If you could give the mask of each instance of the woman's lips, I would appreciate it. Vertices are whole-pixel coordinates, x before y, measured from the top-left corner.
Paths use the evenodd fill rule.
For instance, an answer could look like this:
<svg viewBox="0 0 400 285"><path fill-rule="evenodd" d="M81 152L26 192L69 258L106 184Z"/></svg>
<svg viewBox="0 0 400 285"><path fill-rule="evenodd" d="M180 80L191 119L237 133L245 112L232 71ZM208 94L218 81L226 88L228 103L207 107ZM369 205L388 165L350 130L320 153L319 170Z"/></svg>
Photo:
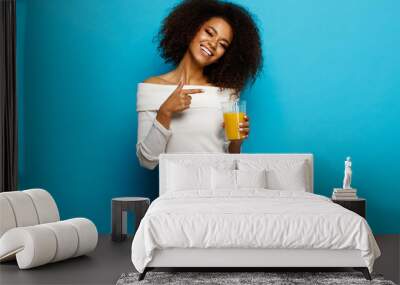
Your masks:
<svg viewBox="0 0 400 285"><path fill-rule="evenodd" d="M211 51L207 48L201 45L200 48L203 54L209 57L211 57L213 55Z"/></svg>

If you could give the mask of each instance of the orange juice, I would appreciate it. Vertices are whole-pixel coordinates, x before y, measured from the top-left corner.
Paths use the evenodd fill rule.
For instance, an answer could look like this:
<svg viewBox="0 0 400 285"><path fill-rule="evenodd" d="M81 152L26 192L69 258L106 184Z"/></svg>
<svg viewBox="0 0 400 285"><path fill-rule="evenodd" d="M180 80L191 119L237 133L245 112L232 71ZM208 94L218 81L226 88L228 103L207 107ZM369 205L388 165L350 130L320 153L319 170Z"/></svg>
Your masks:
<svg viewBox="0 0 400 285"><path fill-rule="evenodd" d="M225 129L226 136L228 140L238 140L244 138L245 134L244 132L240 132L239 129L240 128L239 123L243 122L246 120L244 119L245 113L243 112L225 112L223 115L224 119Z"/></svg>

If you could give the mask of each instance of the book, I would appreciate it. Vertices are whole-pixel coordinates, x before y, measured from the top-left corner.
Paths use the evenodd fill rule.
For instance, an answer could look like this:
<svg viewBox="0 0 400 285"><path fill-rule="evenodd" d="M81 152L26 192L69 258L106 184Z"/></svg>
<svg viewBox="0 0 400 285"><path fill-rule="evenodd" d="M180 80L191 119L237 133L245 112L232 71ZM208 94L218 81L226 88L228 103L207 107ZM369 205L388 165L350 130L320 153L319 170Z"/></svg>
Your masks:
<svg viewBox="0 0 400 285"><path fill-rule="evenodd" d="M334 194L332 196L333 201L334 200L356 200L358 199L357 195L351 196L338 196Z"/></svg>
<svg viewBox="0 0 400 285"><path fill-rule="evenodd" d="M335 195L337 197L353 197L358 196L354 193L342 193L344 194L340 193L333 193L333 195Z"/></svg>
<svg viewBox="0 0 400 285"><path fill-rule="evenodd" d="M335 197L333 194L332 199L335 200L358 200L358 197L357 196L353 197Z"/></svg>
<svg viewBox="0 0 400 285"><path fill-rule="evenodd" d="M356 200L358 199L357 194L357 189L354 188L350 189L334 188L333 191L332 195L332 199L337 200Z"/></svg>
<svg viewBox="0 0 400 285"><path fill-rule="evenodd" d="M357 189L346 189L338 188L334 188L334 193L356 193L357 191Z"/></svg>

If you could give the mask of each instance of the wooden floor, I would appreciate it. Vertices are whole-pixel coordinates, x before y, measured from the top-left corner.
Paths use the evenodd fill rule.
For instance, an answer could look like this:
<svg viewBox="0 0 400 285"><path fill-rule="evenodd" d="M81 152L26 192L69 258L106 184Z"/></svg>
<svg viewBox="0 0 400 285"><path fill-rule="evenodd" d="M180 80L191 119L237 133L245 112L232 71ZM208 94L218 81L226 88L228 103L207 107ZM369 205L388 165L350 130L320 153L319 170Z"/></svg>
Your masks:
<svg viewBox="0 0 400 285"><path fill-rule="evenodd" d="M109 236L104 235L99 237L99 242L95 251L89 255L76 258L28 270L19 270L15 262L11 262L0 264L0 285L17 284L115 284L121 274L125 272L135 271L130 258L131 238L123 242L119 243L112 242ZM382 252L382 256L376 262L374 271L378 273L384 274L385 278L393 281L398 284L400 280L400 235L387 235L383 236L377 236L376 239Z"/></svg>

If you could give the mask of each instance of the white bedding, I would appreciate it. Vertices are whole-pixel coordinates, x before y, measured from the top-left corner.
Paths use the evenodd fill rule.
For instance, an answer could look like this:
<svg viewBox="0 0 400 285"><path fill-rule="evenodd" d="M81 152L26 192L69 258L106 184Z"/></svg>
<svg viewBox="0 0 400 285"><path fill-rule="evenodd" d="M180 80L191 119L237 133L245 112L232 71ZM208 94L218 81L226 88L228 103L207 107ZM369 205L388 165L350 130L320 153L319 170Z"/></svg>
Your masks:
<svg viewBox="0 0 400 285"><path fill-rule="evenodd" d="M132 261L136 269L141 273L152 258L155 249L176 248L270 248L279 249L283 248L296 249L358 249L371 273L374 261L380 254L379 248L365 219L354 213L332 202L328 198L307 192L258 189L243 189L239 191L221 191L215 192L201 191L188 191L167 193L156 199L152 204L141 222L132 244Z"/></svg>

